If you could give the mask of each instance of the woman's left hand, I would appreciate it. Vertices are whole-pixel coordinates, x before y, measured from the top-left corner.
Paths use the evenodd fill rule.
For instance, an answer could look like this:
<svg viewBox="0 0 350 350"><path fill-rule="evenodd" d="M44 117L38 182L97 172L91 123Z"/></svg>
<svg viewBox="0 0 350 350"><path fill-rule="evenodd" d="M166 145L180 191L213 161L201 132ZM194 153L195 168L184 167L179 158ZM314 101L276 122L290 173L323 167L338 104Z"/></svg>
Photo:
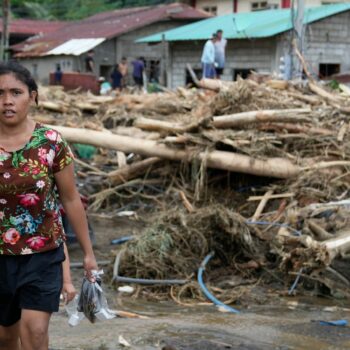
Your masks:
<svg viewBox="0 0 350 350"><path fill-rule="evenodd" d="M94 271L98 271L98 269L95 257L93 256L95 255L86 255L83 262L86 276L90 282L94 282L96 281L95 277L93 277L92 273L93 269Z"/></svg>

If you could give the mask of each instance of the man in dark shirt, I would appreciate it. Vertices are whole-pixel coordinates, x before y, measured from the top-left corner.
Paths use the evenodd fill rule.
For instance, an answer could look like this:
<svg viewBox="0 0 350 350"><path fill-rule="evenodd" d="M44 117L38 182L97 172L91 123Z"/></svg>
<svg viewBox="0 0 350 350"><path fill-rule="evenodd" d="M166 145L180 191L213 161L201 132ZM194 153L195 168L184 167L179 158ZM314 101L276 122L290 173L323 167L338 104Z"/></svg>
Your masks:
<svg viewBox="0 0 350 350"><path fill-rule="evenodd" d="M87 73L94 73L94 60L93 55L94 57L94 51L92 50L91 49L88 53L87 57L85 59L85 69Z"/></svg>
<svg viewBox="0 0 350 350"><path fill-rule="evenodd" d="M137 59L133 61L132 60L133 70L133 77L135 84L139 87L143 87L143 73L145 66L143 57L141 57Z"/></svg>

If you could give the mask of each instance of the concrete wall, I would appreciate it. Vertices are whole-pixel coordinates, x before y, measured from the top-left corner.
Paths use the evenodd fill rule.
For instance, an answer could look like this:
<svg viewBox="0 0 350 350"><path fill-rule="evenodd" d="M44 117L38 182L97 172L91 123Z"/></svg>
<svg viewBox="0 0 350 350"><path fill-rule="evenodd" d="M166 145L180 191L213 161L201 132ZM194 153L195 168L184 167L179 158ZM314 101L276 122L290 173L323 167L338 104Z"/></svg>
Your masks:
<svg viewBox="0 0 350 350"><path fill-rule="evenodd" d="M319 64L340 64L341 72L350 71L350 11L321 20L310 25L309 25L306 32L306 37L304 55L313 73L319 74ZM277 57L281 56L287 49L289 40L289 36L287 33L280 36L278 39Z"/></svg>
<svg viewBox="0 0 350 350"><path fill-rule="evenodd" d="M197 0L196 3L196 8L204 10L207 7L217 7L217 15L232 13L234 12L234 0L222 0L218 1L212 0Z"/></svg>
<svg viewBox="0 0 350 350"><path fill-rule="evenodd" d="M234 0L196 0L196 8L202 9L207 6L217 6L217 15L229 14L233 12L233 6ZM264 0L238 0L238 4L237 8L238 12L250 12L252 7L251 6L251 2L261 2L266 1ZM348 0L305 0L305 6L319 6L323 4L334 3L348 2ZM278 8L281 8L281 0L266 0L270 5L278 5Z"/></svg>
<svg viewBox="0 0 350 350"><path fill-rule="evenodd" d="M135 43L136 40L143 37L157 33L191 23L192 22L186 21L166 21L162 22L158 22L123 35L117 38L117 60L119 61L122 56L132 59L142 56L149 58L161 58L162 54L162 45L158 44L152 45Z"/></svg>
<svg viewBox="0 0 350 350"><path fill-rule="evenodd" d="M49 56L33 58L23 58L19 61L30 71L37 81L44 84L48 84L50 72L55 71L57 63L61 65L62 72L85 72L85 64L84 60L87 54L83 54L80 56L63 55L57 56ZM113 39L102 43L102 44L95 48L95 54L94 58L96 69L96 78L101 74L100 69L101 65L109 66L113 66L116 60L115 49L115 40Z"/></svg>
<svg viewBox="0 0 350 350"><path fill-rule="evenodd" d="M96 69L95 74L97 77L103 75L107 77L106 70L111 70L115 64L116 60L116 39L110 39L97 46L94 50L95 54L94 55L94 61ZM84 54L78 57L78 62L79 66L75 69L85 73L85 59L88 54Z"/></svg>
<svg viewBox="0 0 350 350"><path fill-rule="evenodd" d="M253 69L258 72L271 72L275 67L275 61L276 41L274 37L270 39L256 40L229 40L226 53L226 65L222 79L225 80L233 80L235 70L246 69ZM177 42L170 45L170 60L169 64L170 68L168 76L168 86L172 88L185 85L186 81L186 64L190 63L192 67L197 70L201 70L201 66L200 59L205 41L195 41L193 42Z"/></svg>
<svg viewBox="0 0 350 350"><path fill-rule="evenodd" d="M72 56L49 56L47 57L37 58L33 58L19 59L20 63L28 69L32 74L36 81L44 84L48 84L49 80L50 72L55 71L57 63L61 65L63 72L68 71L76 70L77 64L77 59Z"/></svg>

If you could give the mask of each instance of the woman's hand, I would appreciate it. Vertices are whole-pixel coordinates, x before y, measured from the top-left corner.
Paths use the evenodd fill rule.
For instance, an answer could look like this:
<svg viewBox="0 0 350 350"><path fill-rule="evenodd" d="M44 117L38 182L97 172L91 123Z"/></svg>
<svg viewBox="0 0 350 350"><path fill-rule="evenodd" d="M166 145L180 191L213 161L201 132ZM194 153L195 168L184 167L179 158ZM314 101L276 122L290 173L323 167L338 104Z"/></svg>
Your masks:
<svg viewBox="0 0 350 350"><path fill-rule="evenodd" d="M61 292L64 298L65 304L66 304L73 300L77 293L77 292L73 284L69 281L67 282L63 282L62 292Z"/></svg>
<svg viewBox="0 0 350 350"><path fill-rule="evenodd" d="M85 273L86 276L90 282L95 282L95 277L93 277L92 272L93 270L98 271L98 269L95 257L92 253L92 255L86 255L83 262Z"/></svg>

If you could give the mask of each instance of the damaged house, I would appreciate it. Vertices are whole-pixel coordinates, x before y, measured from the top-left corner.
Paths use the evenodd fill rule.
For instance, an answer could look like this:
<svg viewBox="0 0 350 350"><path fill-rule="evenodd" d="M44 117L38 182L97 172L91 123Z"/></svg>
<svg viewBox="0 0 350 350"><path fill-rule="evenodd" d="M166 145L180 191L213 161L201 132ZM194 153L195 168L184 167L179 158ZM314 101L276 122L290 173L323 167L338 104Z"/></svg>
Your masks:
<svg viewBox="0 0 350 350"><path fill-rule="evenodd" d="M199 77L201 73L201 55L204 44L217 29L222 29L225 37L228 41L226 51L226 64L222 80L235 80L238 75L245 77L252 71L263 73L280 73L281 58L289 54L292 36L292 18L290 9L282 9L245 13L233 13L208 19L140 39L138 42L143 44L147 43L151 44L167 41L167 85L172 88L183 86L192 80L186 69L186 64L191 64ZM313 73L323 78L336 74L350 71L350 3L345 3L308 8L305 10L304 21L306 34L303 53Z"/></svg>
<svg viewBox="0 0 350 350"><path fill-rule="evenodd" d="M59 30L36 37L31 38L20 44L12 46L14 56L33 73L40 82L47 83L49 79L49 73L55 70L56 65L60 64L63 72L67 71L84 72L85 67L84 60L88 51L94 49L95 53L94 58L96 69L96 75L108 77L113 67L124 55L129 61L140 56L144 56L148 67L152 61L163 59L163 45L156 45L150 46L146 44L137 45L133 42L138 38L210 17L208 13L185 4L174 3L172 4L149 7L130 8L100 13L80 21L68 24Z"/></svg>

